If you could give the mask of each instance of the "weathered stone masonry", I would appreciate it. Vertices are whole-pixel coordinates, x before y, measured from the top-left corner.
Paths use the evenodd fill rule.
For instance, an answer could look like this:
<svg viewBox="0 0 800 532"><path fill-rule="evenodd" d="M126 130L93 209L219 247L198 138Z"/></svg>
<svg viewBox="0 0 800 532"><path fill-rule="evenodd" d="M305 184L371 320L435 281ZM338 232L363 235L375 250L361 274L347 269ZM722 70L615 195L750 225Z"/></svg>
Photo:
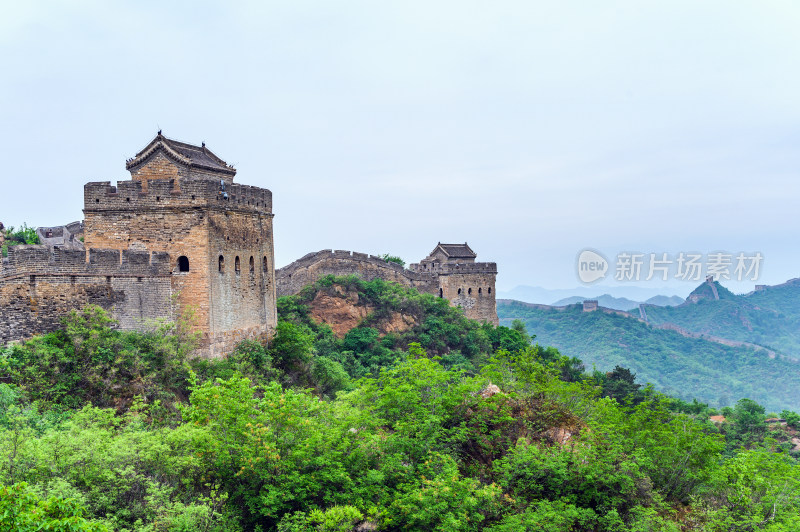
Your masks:
<svg viewBox="0 0 800 532"><path fill-rule="evenodd" d="M109 309L124 329L142 329L142 319L157 317L174 318L177 312L193 311L197 330L202 334L200 355L213 357L227 355L240 340L269 335L277 323L272 225L272 196L269 190L232 183L236 171L203 146L195 146L168 139L160 134L125 165L133 178L113 186L108 182L92 182L84 185L84 245L89 251L69 252L48 245L30 249L14 249L0 274L0 341L17 340L57 327L60 315L91 302ZM38 259L29 261L26 254L34 254Z"/></svg>
<svg viewBox="0 0 800 532"><path fill-rule="evenodd" d="M498 325L495 295L495 283L497 268L496 263L478 263L466 260L446 262L444 257L440 260L424 260L419 264L412 264L410 269L405 269L398 264L387 262L378 257L362 253L339 250L323 250L315 253L311 253L276 271L277 296L297 294L303 287L329 275L343 276L355 275L367 281L379 278L406 286L447 299L453 306L463 307L466 317Z"/></svg>
<svg viewBox="0 0 800 532"><path fill-rule="evenodd" d="M168 252L172 261L172 287L181 308L191 308L204 336L204 352L209 356L220 356L231 350L239 340L268 333L277 322L274 291L274 266L272 236L271 194L267 190L233 184L225 187L225 195L220 194L219 182L203 179L180 179L180 189L176 189L176 180L150 180L146 194L140 181L121 182L114 188L107 182L86 184L85 189L85 241L87 246L122 249L129 248ZM184 260L185 271L181 271L178 260Z"/></svg>
<svg viewBox="0 0 800 532"><path fill-rule="evenodd" d="M366 254L326 250L308 255L276 272L274 266L272 195L269 190L232 183L237 171L207 149L166 138L159 133L147 146L125 163L133 179L112 185L109 181L87 183L84 188L84 221L57 228L41 228L42 246L12 246L8 258L0 262L0 344L57 329L64 314L92 303L109 310L123 329L142 330L152 319L173 319L189 309L194 315L196 329L202 336L199 355L210 357L226 356L240 340L270 335L277 323L276 296L292 294L326 275L357 275L367 280L381 278L445 298L472 319L498 324L495 297L496 263L475 263L475 254L467 244L439 244L429 256L408 269Z"/></svg>
<svg viewBox="0 0 800 532"><path fill-rule="evenodd" d="M167 253L159 253L107 250L90 250L88 257L84 251L55 249L44 246L14 246L9 249L8 258L2 261L0 268L0 343L26 338L37 332L49 332L59 327L61 318L70 311L93 303L110 311L125 329L143 328L147 321L160 318L172 319L171 301L170 262Z"/></svg>

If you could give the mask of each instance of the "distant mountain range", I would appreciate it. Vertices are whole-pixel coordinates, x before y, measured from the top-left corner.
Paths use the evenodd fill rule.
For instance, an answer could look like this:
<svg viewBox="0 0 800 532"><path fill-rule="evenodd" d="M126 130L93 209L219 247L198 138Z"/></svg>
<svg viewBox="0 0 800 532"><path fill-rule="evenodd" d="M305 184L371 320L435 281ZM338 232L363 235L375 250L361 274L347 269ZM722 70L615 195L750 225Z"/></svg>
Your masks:
<svg viewBox="0 0 800 532"><path fill-rule="evenodd" d="M550 289L532 286L518 286L511 290L497 292L498 298L511 299L524 302L551 305L559 305L568 300L575 302L591 299L609 298L621 300L617 307L601 303L602 306L624 310L635 308L640 302L647 302L653 304L680 304L684 299L687 292L681 294L675 293L673 289L663 287L649 288L644 288L640 286L606 286L580 287L565 289ZM672 303L661 303L661 298ZM631 301L632 305L623 300ZM654 301L649 301L655 298L659 298Z"/></svg>
<svg viewBox="0 0 800 532"><path fill-rule="evenodd" d="M649 306L645 308L648 321L655 325L673 324L691 332L761 345L789 357L800 360L800 279L794 279L780 285L763 287L759 290L743 295L735 295L719 283L703 283L690 294L686 304L676 307L663 307Z"/></svg>
<svg viewBox="0 0 800 532"><path fill-rule="evenodd" d="M747 295L735 295L717 282L706 282L697 287L681 305L665 306L648 302L643 306L645 321L637 309L629 315L607 311L584 312L581 305L569 305L561 309L512 301L498 301L498 313L502 325L508 325L515 319L522 319L539 344L556 346L563 354L580 357L590 370L593 365L602 371L609 371L616 365L628 366L643 382L651 382L657 389L685 399L697 398L714 406L722 406L742 397L749 397L774 410L800 409L800 327L800 278L780 285L763 287ZM608 295L605 305L602 297L596 297L602 307L620 309L626 302ZM677 302L671 298L657 302ZM558 303L568 303L571 299L563 299ZM576 295L575 302L585 299Z"/></svg>
<svg viewBox="0 0 800 532"><path fill-rule="evenodd" d="M562 306L580 303L588 299L592 299L597 300L599 305L604 307L618 310L629 311L636 310L642 302L636 301L626 298L620 298L614 297L608 294L595 297L574 296L559 300L551 304L554 306ZM660 306L676 306L684 303L685 299L678 296L670 296L659 295L646 299L645 304Z"/></svg>

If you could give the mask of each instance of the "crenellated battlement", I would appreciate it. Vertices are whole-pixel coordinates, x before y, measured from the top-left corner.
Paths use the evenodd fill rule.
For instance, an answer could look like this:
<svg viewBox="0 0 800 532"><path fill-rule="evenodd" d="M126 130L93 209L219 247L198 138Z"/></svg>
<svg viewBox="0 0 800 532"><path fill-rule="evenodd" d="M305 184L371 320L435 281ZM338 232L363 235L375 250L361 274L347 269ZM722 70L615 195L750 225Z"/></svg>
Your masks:
<svg viewBox="0 0 800 532"><path fill-rule="evenodd" d="M29 245L25 246L13 246L8 249L8 258L2 261L0 268L0 282L23 276L64 276L157 277L170 276L172 267L168 254L161 252L148 252L124 250L91 249L87 251L53 248L43 245Z"/></svg>
<svg viewBox="0 0 800 532"><path fill-rule="evenodd" d="M479 263L473 262L471 263L414 263L409 265L410 271L418 273L429 274L437 274L446 275L472 273L497 274L497 264L493 262L485 263Z"/></svg>
<svg viewBox="0 0 800 532"><path fill-rule="evenodd" d="M132 180L117 182L116 186L111 185L111 181L87 183L84 187L84 210L89 213L103 211L137 211L166 209L209 208L255 212L266 214L272 214L272 194L270 190L247 185L226 183L205 179L180 178L142 181Z"/></svg>
<svg viewBox="0 0 800 532"><path fill-rule="evenodd" d="M122 330L140 329L148 320L173 318L170 259L167 253L99 249L79 250L56 248L46 245L12 246L0 268L0 345L8 341L25 339L34 334L52 331L60 328L62 318L71 311L87 305L98 305L109 311Z"/></svg>
<svg viewBox="0 0 800 532"><path fill-rule="evenodd" d="M309 267L321 261L335 259L366 263L382 268L389 269L404 275L411 280L416 280L420 281L440 275L467 274L497 274L497 264L493 262L485 263L435 263L411 264L409 269L405 269L399 264L386 261L380 257L353 251L328 249L310 253L280 269L276 273L281 277Z"/></svg>
<svg viewBox="0 0 800 532"><path fill-rule="evenodd" d="M448 299L451 303L464 309L467 316L475 319L497 323L495 297L493 293L497 271L497 263L451 262L446 263L426 262L411 265L409 270L396 263L386 261L380 257L352 251L327 249L310 253L276 271L277 296L284 296L298 293L303 287L329 275L343 276L355 275L367 281L378 278L415 288L421 292L433 294Z"/></svg>
<svg viewBox="0 0 800 532"><path fill-rule="evenodd" d="M62 226L39 228L40 246L12 246L6 259L0 261L0 345L58 329L64 316L86 305L97 305L108 311L122 330L147 330L152 320L171 320L179 313L192 310L195 331L201 335L198 356L219 357L231 352L239 340L270 335L277 322L272 225L272 191L263 188L233 183L237 171L203 144L197 146L165 137L160 133L125 165L131 173L131 180L90 182L84 185L84 221Z"/></svg>
<svg viewBox="0 0 800 532"><path fill-rule="evenodd" d="M276 271L276 276L280 276L289 275L295 272L309 267L314 264L328 260L335 259L360 263L369 264L376 267L393 271L414 280L423 280L425 277L404 268L399 264L385 261L380 257L358 252L343 250L335 250L327 249L310 253L282 268Z"/></svg>

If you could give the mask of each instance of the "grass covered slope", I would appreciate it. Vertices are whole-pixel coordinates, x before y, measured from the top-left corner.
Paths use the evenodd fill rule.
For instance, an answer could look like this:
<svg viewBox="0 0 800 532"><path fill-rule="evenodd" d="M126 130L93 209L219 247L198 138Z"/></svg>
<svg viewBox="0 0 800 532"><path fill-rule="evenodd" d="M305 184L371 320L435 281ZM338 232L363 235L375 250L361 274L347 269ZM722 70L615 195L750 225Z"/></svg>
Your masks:
<svg viewBox="0 0 800 532"><path fill-rule="evenodd" d="M540 344L556 347L564 355L581 358L588 368L593 365L602 371L607 371L618 365L630 368L641 381L650 382L660 391L688 400L694 398L715 405L725 406L742 397L752 398L774 410L800 408L800 365L786 360L769 358L766 353L743 347L733 347L700 339L686 337L674 331L654 328L634 318L601 312L583 312L579 304L562 311L537 308L518 302L498 302L498 311L501 324L509 324L515 319L521 319Z"/></svg>
<svg viewBox="0 0 800 532"><path fill-rule="evenodd" d="M66 318L63 330L0 349L0 530L277 532L366 531L508 532L522 530L615 532L646 531L798 530L800 521L800 470L791 442L775 439L767 428L764 407L746 399L720 412L730 420L722 429L708 422L708 406L671 399L639 385L627 369L584 375L579 361L562 356L554 349L531 345L522 323L510 328L476 324L439 299L381 281L327 278L295 297L280 300L278 330L268 345L245 341L225 360L198 360L186 356L194 341L185 324L163 324L147 334L119 332L101 309L89 307ZM794 428L800 426L800 414L781 413Z"/></svg>
<svg viewBox="0 0 800 532"><path fill-rule="evenodd" d="M800 279L793 279L780 285L770 286L765 286L762 290L756 291L743 297L749 302L757 307L772 310L788 318L800 318Z"/></svg>
<svg viewBox="0 0 800 532"><path fill-rule="evenodd" d="M689 302L677 307L646 306L649 322L656 324L670 323L693 332L711 335L731 340L761 345L793 358L800 359L800 293L800 284L791 282L746 295L735 295L719 283L714 282L719 299L715 299L710 283L703 283L691 294L699 299L696 303Z"/></svg>
<svg viewBox="0 0 800 532"><path fill-rule="evenodd" d="M381 367L387 367L404 358L409 345L416 342L431 355L441 357L442 364L448 368L457 367L473 374L487 357L498 349L517 350L526 345L526 339L517 331L504 327L496 327L467 319L459 309L450 306L447 300L378 279L366 282L356 277L338 277L328 276L307 287L297 295L279 298L278 309L283 328L292 328L310 336L314 344L316 355L339 363L352 378L377 374Z"/></svg>

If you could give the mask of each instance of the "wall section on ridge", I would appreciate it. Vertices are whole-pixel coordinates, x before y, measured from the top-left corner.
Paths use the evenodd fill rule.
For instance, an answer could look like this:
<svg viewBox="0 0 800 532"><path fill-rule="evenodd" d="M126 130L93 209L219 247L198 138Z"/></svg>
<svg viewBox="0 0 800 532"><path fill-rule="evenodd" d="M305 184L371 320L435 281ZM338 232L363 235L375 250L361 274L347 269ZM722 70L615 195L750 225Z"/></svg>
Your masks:
<svg viewBox="0 0 800 532"><path fill-rule="evenodd" d="M152 179L145 188L144 181L122 181L113 186L108 181L85 184L85 239L87 246L119 249L135 249L166 252L170 258L172 291L181 310L191 309L198 332L203 333L198 355L213 358L227 355L242 339L254 339L271 334L277 323L274 286L274 254L272 236L272 192L262 188L203 179L182 178L178 179Z"/></svg>
<svg viewBox="0 0 800 532"><path fill-rule="evenodd" d="M118 321L121 329L141 331L148 321L173 318L169 256L165 253L157 253L92 249L88 251L55 249L44 246L15 246L9 249L9 256L0 267L0 344L10 341L24 340L36 334L50 332L60 328L62 318L70 312L91 304L104 308Z"/></svg>
<svg viewBox="0 0 800 532"><path fill-rule="evenodd" d="M275 276L278 297L296 294L304 287L328 275L342 276L353 275L368 281L378 278L414 288L423 293L427 293L445 298L454 306L461 307L468 318L497 325L499 321L497 317L495 295L495 281L497 270L496 263L443 264L430 271L417 271L406 269L395 263L388 262L379 257L362 253L329 249L309 254L276 271Z"/></svg>

